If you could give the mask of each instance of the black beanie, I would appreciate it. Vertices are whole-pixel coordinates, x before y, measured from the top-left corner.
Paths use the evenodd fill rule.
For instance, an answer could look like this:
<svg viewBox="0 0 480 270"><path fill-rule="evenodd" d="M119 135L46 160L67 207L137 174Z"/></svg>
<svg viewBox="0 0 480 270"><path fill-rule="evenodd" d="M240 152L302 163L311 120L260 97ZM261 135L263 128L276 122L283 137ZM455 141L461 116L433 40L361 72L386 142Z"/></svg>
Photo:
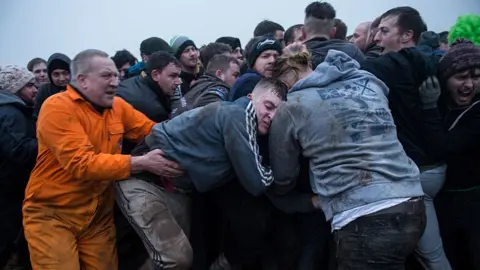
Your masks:
<svg viewBox="0 0 480 270"><path fill-rule="evenodd" d="M160 38L156 37L151 37L141 42L140 46L140 50L141 54L144 54L149 55L155 52L162 51L169 52L167 53L172 53L172 50L168 43L164 40Z"/></svg>
<svg viewBox="0 0 480 270"><path fill-rule="evenodd" d="M283 48L281 43L275 39L271 37L267 36L258 36L260 37L256 37L248 43L250 43L248 47L249 51L247 53L247 60L250 68L253 68L257 58L259 57L261 53L267 50L274 50L281 54Z"/></svg>
<svg viewBox="0 0 480 270"><path fill-rule="evenodd" d="M216 40L216 43L221 43L225 44L230 45L233 51L234 50L237 48L241 48L241 43L239 39L234 37L221 37Z"/></svg>

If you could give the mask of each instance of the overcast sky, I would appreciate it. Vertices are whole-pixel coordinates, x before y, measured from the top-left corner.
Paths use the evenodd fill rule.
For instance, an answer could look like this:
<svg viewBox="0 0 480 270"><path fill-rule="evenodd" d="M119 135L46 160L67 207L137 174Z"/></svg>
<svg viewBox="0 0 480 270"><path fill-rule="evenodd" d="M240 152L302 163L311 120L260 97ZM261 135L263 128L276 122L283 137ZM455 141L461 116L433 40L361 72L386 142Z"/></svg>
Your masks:
<svg viewBox="0 0 480 270"><path fill-rule="evenodd" d="M294 24L303 22L304 9L312 0L248 0L236 1L212 0L81 0L0 0L0 65L11 64L26 65L28 61L34 57L48 58L52 53L61 52L71 57L83 49L92 48L103 50L110 54L124 48L131 51L134 55L139 56L139 44L143 39L153 36L161 37L168 42L171 37L178 34L189 36L199 46L213 41L222 36L236 36L240 38L244 47L251 35L256 24L265 18L278 22L286 28ZM480 0L362 0L358 1L348 0L329 0L337 12L337 17L345 21L351 33L358 23L372 19L389 9L401 5L409 5L419 10L428 26L429 30L439 31L448 30L458 16L469 13L480 14Z"/></svg>

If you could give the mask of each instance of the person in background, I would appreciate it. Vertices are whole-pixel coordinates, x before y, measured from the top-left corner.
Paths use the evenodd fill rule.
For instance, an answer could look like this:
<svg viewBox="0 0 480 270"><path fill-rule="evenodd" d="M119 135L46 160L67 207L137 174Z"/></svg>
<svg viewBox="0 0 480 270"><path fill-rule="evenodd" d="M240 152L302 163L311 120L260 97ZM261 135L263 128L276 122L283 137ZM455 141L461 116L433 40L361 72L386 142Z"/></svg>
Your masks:
<svg viewBox="0 0 480 270"><path fill-rule="evenodd" d="M236 58L239 62L241 66L242 64L244 59L243 54L243 52L241 44L240 39L239 39L235 37L220 37L214 42L218 43L222 43L225 44L230 45L230 46L232 50L232 56Z"/></svg>
<svg viewBox="0 0 480 270"><path fill-rule="evenodd" d="M376 22L365 22L361 23L356 27L352 36L348 40L357 47L363 52L366 59L370 59L378 57L382 53L382 48L377 45L373 40L374 37L378 31L377 26L378 28L379 20L374 21Z"/></svg>
<svg viewBox="0 0 480 270"><path fill-rule="evenodd" d="M394 122L388 106L388 87L371 73L360 70L360 65L345 53L331 49L322 63L312 70L309 55L303 52L289 57L279 57L274 72L274 77L280 79L290 88L286 101L278 107L276 115L271 124L269 140L270 160L274 177L272 191L279 196L290 194L296 186L299 174L301 156L309 161L309 180L313 192L319 196L315 205L323 210L327 220L331 220L335 244L338 269L385 269L386 265L391 269L404 269L406 259L413 251L425 228L425 209L418 168L406 154L398 139ZM301 68L291 62L302 62Z"/></svg>
<svg viewBox="0 0 480 270"><path fill-rule="evenodd" d="M144 247L149 255L151 263L156 267L162 267L166 269L187 269L191 263L191 248L187 238L175 229L180 227L183 231L189 232L190 199L187 195L177 190L169 190L167 180L163 182L154 174L141 173L133 175L123 182L116 183L117 204L123 214L142 240ZM180 83L181 65L178 59L168 52L154 52L150 57L145 70L147 75L128 79L120 84L117 95L133 106L137 110L143 113L150 119L158 123L169 120L171 109L170 97L174 95ZM122 152L126 154L139 155L134 149L137 145L125 140ZM155 229L157 219L162 221L166 229ZM129 254L125 252L125 257L128 258ZM172 226L178 222L180 226ZM142 206L145 199L147 204ZM136 250L130 249L133 254ZM158 214L153 217L152 213ZM174 246L169 245L174 242Z"/></svg>
<svg viewBox="0 0 480 270"><path fill-rule="evenodd" d="M335 18L334 23L335 34L333 35L333 39L348 40L347 38L347 34L348 30L347 25L341 20L337 18Z"/></svg>
<svg viewBox="0 0 480 270"><path fill-rule="evenodd" d="M303 41L303 37L302 32L303 24L298 24L292 26L285 31L284 37L285 45L287 46L295 42L302 41Z"/></svg>
<svg viewBox="0 0 480 270"><path fill-rule="evenodd" d="M182 72L180 78L182 79L181 90L181 94L185 95L190 89L192 81L196 80L200 75L200 71L201 63L199 57L199 52L194 42L185 36L173 36L170 41L170 45L173 51L174 56L180 61L182 68Z"/></svg>
<svg viewBox="0 0 480 270"><path fill-rule="evenodd" d="M63 54L59 53L55 53L49 57L47 64L47 70L50 83L48 83L39 88L38 93L36 99L34 110L34 118L38 118L40 110L45 100L51 96L58 93L65 91L67 85L70 81L70 58Z"/></svg>
<svg viewBox="0 0 480 270"><path fill-rule="evenodd" d="M37 154L37 145L35 123L33 116L33 107L37 91L34 74L24 68L12 65L0 67L0 213L1 217L0 228L0 269L4 269L14 248L14 242L22 230L22 208L24 193L31 171L35 165ZM19 255L22 265L29 262L28 252Z"/></svg>
<svg viewBox="0 0 480 270"><path fill-rule="evenodd" d="M185 111L219 101L227 101L230 89L234 84L239 76L239 67L240 65L236 58L226 55L220 54L214 56L210 61L207 67L205 74L200 77L192 86L191 90L184 96L186 105L185 107L178 110L174 115L179 115Z"/></svg>
<svg viewBox="0 0 480 270"><path fill-rule="evenodd" d="M215 42L216 43L210 43L200 49L200 59L203 65L203 66L207 67L210 61L213 57L217 55L221 55L232 56L232 48L228 44Z"/></svg>
<svg viewBox="0 0 480 270"><path fill-rule="evenodd" d="M258 82L263 78L271 77L272 69L276 59L282 52L282 46L278 40L276 40L269 36L259 36L250 40L246 47L248 49L246 52L249 69L246 73L239 77L230 90L228 100L233 101L246 96L252 92Z"/></svg>
<svg viewBox="0 0 480 270"><path fill-rule="evenodd" d="M355 46L344 39L343 40L337 39L332 39L335 34L335 28L334 30L336 12L333 6L329 3L316 1L308 5L305 10L305 15L303 31L303 35L305 39L305 43L312 56L313 67L315 67L323 61L329 50L333 49L344 52L357 61L362 61L364 58L363 53Z"/></svg>
<svg viewBox="0 0 480 270"><path fill-rule="evenodd" d="M274 38L280 42L283 46L285 46L284 39L284 33L285 29L279 24L275 22L268 20L264 20L257 25L254 30L253 37L266 36L270 36Z"/></svg>
<svg viewBox="0 0 480 270"><path fill-rule="evenodd" d="M437 154L437 150L446 146L429 138L438 132L427 124L432 120L422 114L422 106L419 96L419 88L425 79L435 74L437 59L432 55L428 55L419 50L417 45L423 32L427 30L426 25L417 9L407 6L403 6L387 10L380 18L379 31L374 39L379 46L383 47L383 55L374 59L369 59L361 62L362 69L370 72L385 83L390 91L388 97L399 140L402 144L407 154L420 169L420 179L425 195L424 201L427 219L426 229L417 246L415 253L420 262L430 269L451 269L443 248L433 201L434 197L443 186L445 179L445 157Z"/></svg>
<svg viewBox="0 0 480 270"><path fill-rule="evenodd" d="M438 33L439 37L440 45L439 49L445 52L447 52L449 50L449 46L448 37L449 33L448 31L445 31Z"/></svg>
<svg viewBox="0 0 480 270"><path fill-rule="evenodd" d="M445 185L435 199L435 207L446 254L453 269L480 269L480 258L477 253L480 248L480 218L478 214L480 210L480 176L478 151L480 150L480 143L477 139L480 135L480 96L478 92L480 88L480 47L465 39L460 39L451 44L450 48L438 64L438 79L427 80L420 89L420 95L424 117L431 119L428 124L435 129L434 136L429 136L428 140L433 140L444 147L436 149L446 158L447 167Z"/></svg>
<svg viewBox="0 0 480 270"><path fill-rule="evenodd" d="M27 65L27 69L34 74L35 78L35 84L37 88L38 88L49 82L48 75L47 67L47 63L44 59L40 58L33 58Z"/></svg>
<svg viewBox="0 0 480 270"><path fill-rule="evenodd" d="M160 38L156 37L151 37L142 41L140 45L140 52L142 61L138 62L134 65L129 68L127 74L125 75L125 79L133 77L140 75L145 75L144 68L145 70L145 65L148 61L151 54L158 51L163 51L172 52L170 45L164 40Z"/></svg>
<svg viewBox="0 0 480 270"><path fill-rule="evenodd" d="M115 241L115 228L113 218L114 190L113 182L127 179L131 174L146 171L159 175L174 176L165 171L165 161L160 150L152 151L141 157L120 154L123 137L135 141L140 141L151 132L154 123L120 98L115 97L118 80L118 72L113 62L105 52L91 49L80 52L72 61L72 80L66 91L56 95L46 101L37 122L38 140L38 159L30 177L25 193L23 208L23 221L25 236L28 242L33 269L85 270L98 269L117 269L117 255Z"/></svg>
<svg viewBox="0 0 480 270"><path fill-rule="evenodd" d="M137 63L137 59L128 51L124 49L125 50L117 51L115 54L112 58L119 72L119 78L121 82L125 79L129 68Z"/></svg>

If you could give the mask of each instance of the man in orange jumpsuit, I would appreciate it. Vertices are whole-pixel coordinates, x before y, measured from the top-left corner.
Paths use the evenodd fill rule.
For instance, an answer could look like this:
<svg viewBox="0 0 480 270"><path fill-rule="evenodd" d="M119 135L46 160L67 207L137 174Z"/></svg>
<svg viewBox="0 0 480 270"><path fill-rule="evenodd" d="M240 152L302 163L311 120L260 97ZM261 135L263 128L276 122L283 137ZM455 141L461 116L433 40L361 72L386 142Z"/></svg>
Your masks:
<svg viewBox="0 0 480 270"><path fill-rule="evenodd" d="M115 97L118 80L118 73L113 62L106 53L96 50L86 50L76 56L71 65L72 81L66 91L50 97L43 105L37 122L38 150L37 162L28 184L23 208L25 236L28 242L33 269L84 270L117 270L117 260L113 216L114 190L113 181L126 179L133 173L144 171L167 177L175 177L183 174L177 164L167 160L162 155L162 151L152 151L143 156L135 157L121 154L122 138L137 142L149 134L154 123L121 99Z"/></svg>

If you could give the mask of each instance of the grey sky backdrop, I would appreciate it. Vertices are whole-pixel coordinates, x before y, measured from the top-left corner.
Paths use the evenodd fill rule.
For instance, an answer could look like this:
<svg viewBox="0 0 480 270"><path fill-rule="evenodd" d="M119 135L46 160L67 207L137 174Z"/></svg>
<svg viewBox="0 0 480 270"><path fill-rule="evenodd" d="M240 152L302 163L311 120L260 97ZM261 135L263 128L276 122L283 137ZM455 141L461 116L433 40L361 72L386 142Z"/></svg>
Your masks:
<svg viewBox="0 0 480 270"><path fill-rule="evenodd" d="M134 55L139 56L139 44L143 39L153 36L160 36L168 42L173 35L188 35L199 46L213 41L220 36L238 36L244 46L252 35L255 25L265 18L278 22L286 28L294 24L303 22L304 9L312 0L244 0L240 1L208 0L81 0L0 0L0 65L12 64L25 65L34 57L48 58L52 53L61 52L71 57L83 49L91 48L100 49L112 54L117 50L125 48L131 51ZM409 5L419 10L430 30L439 31L448 30L458 16L470 13L480 14L480 0L329 0L337 12L337 17L345 21L351 34L356 25L363 21L372 20L390 8L402 5Z"/></svg>

